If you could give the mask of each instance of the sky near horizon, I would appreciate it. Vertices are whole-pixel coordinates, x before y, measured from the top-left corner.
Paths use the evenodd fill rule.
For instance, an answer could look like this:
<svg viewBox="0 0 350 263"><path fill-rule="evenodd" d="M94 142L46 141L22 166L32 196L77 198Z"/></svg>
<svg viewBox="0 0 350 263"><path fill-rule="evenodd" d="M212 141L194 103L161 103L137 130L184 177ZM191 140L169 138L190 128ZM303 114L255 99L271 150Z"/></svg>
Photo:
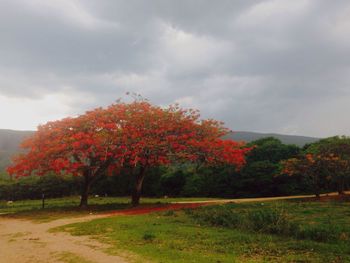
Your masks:
<svg viewBox="0 0 350 263"><path fill-rule="evenodd" d="M80 114L87 110L100 106L107 106L119 98L124 98L126 92L136 92L158 105L167 105L178 101L183 108L192 107L200 110L204 118L213 118L224 121L229 129L262 132L270 132L323 137L339 134L350 135L350 123L348 115L350 111L350 0L324 0L240 0L204 1L184 0L175 1L159 0L152 1L84 0L0 0L0 128L9 129L32 130L47 121Z"/></svg>

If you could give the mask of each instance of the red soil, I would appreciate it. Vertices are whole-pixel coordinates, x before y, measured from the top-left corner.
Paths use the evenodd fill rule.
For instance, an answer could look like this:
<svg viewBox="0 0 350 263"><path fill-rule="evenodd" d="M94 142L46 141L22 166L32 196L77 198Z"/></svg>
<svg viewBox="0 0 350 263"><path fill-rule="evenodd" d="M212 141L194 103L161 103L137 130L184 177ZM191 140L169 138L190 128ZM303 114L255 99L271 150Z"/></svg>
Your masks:
<svg viewBox="0 0 350 263"><path fill-rule="evenodd" d="M311 201L322 202L337 201L341 202L350 201L350 195L346 194L342 195L324 195L320 197L319 198L315 197L308 198L302 201Z"/></svg>
<svg viewBox="0 0 350 263"><path fill-rule="evenodd" d="M158 206L140 207L136 207L119 211L115 211L117 212L110 213L110 215L135 215L146 214L154 212L166 211L171 210L178 210L186 208L196 208L201 206L212 205L214 203L185 203L183 204L167 204Z"/></svg>
<svg viewBox="0 0 350 263"><path fill-rule="evenodd" d="M239 199L223 200L203 202L185 203L162 204L150 206L145 207L145 206L131 208L129 209L121 210L109 213L106 215L138 215L151 213L156 212L174 210L180 210L186 208L197 208L203 206L221 204L233 202L234 203L242 203L250 201L264 201L284 199L289 199L289 197L273 197L269 198L257 198ZM335 194L337 193L331 193L329 194L324 194L319 198L308 196L294 196L296 197L291 196L291 198L299 198L303 201L327 202L332 201L350 201L350 194L340 195Z"/></svg>

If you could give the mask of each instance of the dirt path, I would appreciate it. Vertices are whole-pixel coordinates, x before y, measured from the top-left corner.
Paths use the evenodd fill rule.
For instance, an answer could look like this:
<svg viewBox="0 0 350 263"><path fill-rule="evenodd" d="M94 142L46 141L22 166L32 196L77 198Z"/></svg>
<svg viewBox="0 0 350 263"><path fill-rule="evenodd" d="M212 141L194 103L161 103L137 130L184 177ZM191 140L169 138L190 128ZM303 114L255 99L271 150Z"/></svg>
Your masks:
<svg viewBox="0 0 350 263"><path fill-rule="evenodd" d="M224 203L262 202L274 200L281 200L299 198L307 198L313 196L291 196L283 197L261 198L232 199L226 200L197 201L191 202L177 202L170 204L157 206L134 208L105 214L84 216L79 218L73 218L61 219L45 223L37 223L27 220L0 217L0 262L19 263L57 263L61 262L102 263L122 263L128 261L121 257L109 255L103 252L103 249L107 248L106 245L84 236L72 236L67 233L60 232L58 233L50 233L49 229L56 227L73 223L82 222L105 217L123 215L135 215L170 210L176 210L184 208L193 208L206 205L210 205ZM334 195L333 193L328 195Z"/></svg>
<svg viewBox="0 0 350 263"><path fill-rule="evenodd" d="M111 262L119 263L128 262L120 257L108 255L102 251L106 246L87 237L77 236L72 236L66 233L51 233L47 231L51 228L72 223L86 221L105 216L89 216L82 218L74 218L58 220L47 223L36 224L30 221L24 220L5 218L0 218L0 262L19 263L33 263L83 262L109 263Z"/></svg>
<svg viewBox="0 0 350 263"><path fill-rule="evenodd" d="M202 203L206 205L213 204L235 203L258 202L274 201L279 200L298 199L313 198L316 196L314 195L298 195L296 196L289 196L271 197L251 198L228 199L201 201L192 201L191 204L202 204ZM323 197L332 196L338 196L338 192L333 192L331 193L322 194L319 196ZM178 202L173 202L173 204L186 204L190 203L185 201L182 201ZM350 191L346 191L345 194L350 194Z"/></svg>
<svg viewBox="0 0 350 263"><path fill-rule="evenodd" d="M122 215L134 215L169 210L175 210L183 208L194 208L205 204L170 204L147 208L143 207L124 210L106 214L84 216L79 218L73 218L61 219L45 223L35 223L28 220L0 217L0 262L13 263L54 263L58 262L107 263L123 263L128 261L121 257L108 255L102 251L109 246L83 236L72 236L67 233L62 232L50 233L49 230L56 227L79 222L84 222L99 218Z"/></svg>

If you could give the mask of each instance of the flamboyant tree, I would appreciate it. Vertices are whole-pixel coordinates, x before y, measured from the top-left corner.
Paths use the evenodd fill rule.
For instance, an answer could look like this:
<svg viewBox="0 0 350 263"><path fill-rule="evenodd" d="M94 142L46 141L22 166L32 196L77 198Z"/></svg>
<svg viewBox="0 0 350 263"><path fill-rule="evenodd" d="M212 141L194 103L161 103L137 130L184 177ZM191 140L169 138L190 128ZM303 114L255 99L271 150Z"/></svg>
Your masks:
<svg viewBox="0 0 350 263"><path fill-rule="evenodd" d="M302 155L297 158L293 158L283 161L282 162L283 168L282 173L292 176L298 175L303 177L309 184L313 190L316 197L320 196L321 189L324 184L324 173L322 173L321 161L319 158L315 158L311 153L306 155Z"/></svg>
<svg viewBox="0 0 350 263"><path fill-rule="evenodd" d="M338 156L332 153L314 154L308 153L295 158L288 159L282 162L283 168L282 173L293 176L297 175L301 176L308 181L313 190L316 197L320 196L321 189L328 185L334 177L341 171L347 169L347 162L342 159Z"/></svg>
<svg viewBox="0 0 350 263"><path fill-rule="evenodd" d="M120 119L122 124L124 148L129 149L123 160L124 167L128 167L130 171L135 177L135 186L132 195L132 201L133 205L137 205L140 199L142 186L144 178L150 168L155 166L172 164L178 162L191 162L211 164L228 163L240 168L245 162L244 155L250 149L242 147L245 145L229 140L223 140L220 138L229 131L223 127L222 123L212 120L200 120L198 111L194 110L183 110L177 105L173 105L165 109L160 107L154 106L146 101L139 101L129 104L119 104L111 105L108 109L110 119Z"/></svg>
<svg viewBox="0 0 350 263"><path fill-rule="evenodd" d="M350 137L342 136L336 136L323 139L313 144L308 147L307 151L314 154L322 156L330 156L332 157L329 162L328 168L331 172L330 173L332 183L336 188L339 194L344 194L344 193L350 182Z"/></svg>
<svg viewBox="0 0 350 263"><path fill-rule="evenodd" d="M213 120L200 120L198 111L192 110L183 110L177 104L166 108L155 106L144 100L129 103L118 102L106 108L99 108L74 118L70 118L48 123L39 127L36 133L21 145L28 151L14 160L14 165L8 168L9 173L24 176L34 173L38 175L42 175L52 170L59 174L71 174L84 177L82 191L81 206L86 206L89 190L92 183L103 174L117 173L121 168L128 169L135 177L135 186L132 195L132 203L137 206L140 198L143 180L150 167L186 161L209 164L228 163L240 168L244 163L244 157L249 148L245 148L243 144L228 140L221 139L228 131L221 123Z"/></svg>

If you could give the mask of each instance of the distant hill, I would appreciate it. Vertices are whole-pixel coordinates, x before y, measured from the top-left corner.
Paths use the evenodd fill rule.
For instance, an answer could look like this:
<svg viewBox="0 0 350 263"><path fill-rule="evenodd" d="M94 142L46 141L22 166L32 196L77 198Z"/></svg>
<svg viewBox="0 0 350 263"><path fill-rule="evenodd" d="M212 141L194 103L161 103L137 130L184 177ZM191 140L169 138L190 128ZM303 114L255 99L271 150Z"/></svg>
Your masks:
<svg viewBox="0 0 350 263"><path fill-rule="evenodd" d="M287 135L271 133L262 133L252 132L240 131L236 131L227 135L226 137L237 141L241 141L250 142L259 139L269 137L273 137L279 139L282 143L287 144L293 144L297 145L301 147L308 143L312 143L319 140L320 138L292 135Z"/></svg>
<svg viewBox="0 0 350 263"><path fill-rule="evenodd" d="M21 142L24 138L33 134L33 131L24 131L8 130L0 129L0 171L4 170L10 162L11 156L19 152L19 146ZM285 135L269 133L261 133L240 131L238 132L231 133L226 137L238 141L243 141L250 142L262 138L271 136L280 139L283 143L288 144L295 144L299 146L303 146L307 143L311 143L319 140L319 138L300 136L289 135Z"/></svg>
<svg viewBox="0 0 350 263"><path fill-rule="evenodd" d="M19 152L19 146L23 139L29 136L34 132L32 131L22 131L10 130L0 129L0 171L4 170L10 162L11 157L15 154Z"/></svg>

